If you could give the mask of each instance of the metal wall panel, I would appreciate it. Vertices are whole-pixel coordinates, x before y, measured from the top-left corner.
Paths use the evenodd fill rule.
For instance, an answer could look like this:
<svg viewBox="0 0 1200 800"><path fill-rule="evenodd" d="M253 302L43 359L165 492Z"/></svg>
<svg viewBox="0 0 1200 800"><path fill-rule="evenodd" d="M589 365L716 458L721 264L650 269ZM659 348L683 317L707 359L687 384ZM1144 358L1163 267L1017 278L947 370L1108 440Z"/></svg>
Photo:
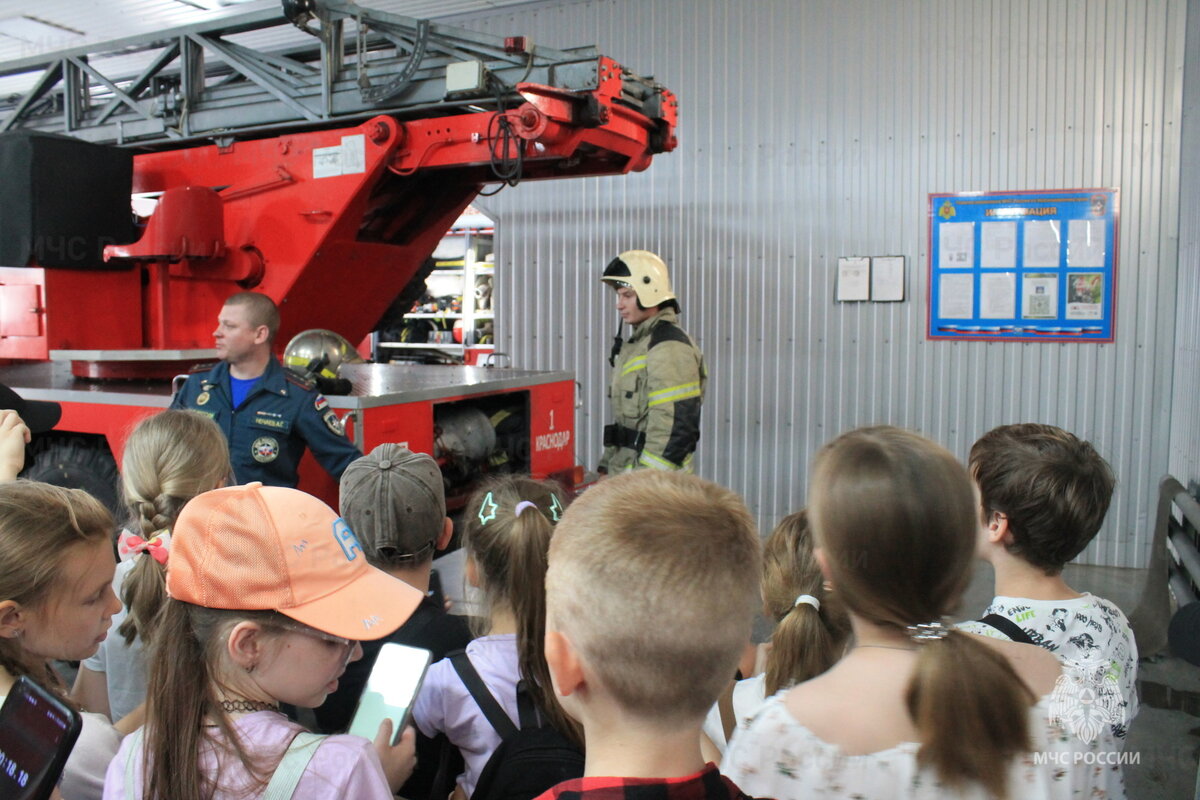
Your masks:
<svg viewBox="0 0 1200 800"><path fill-rule="evenodd" d="M1114 467L1120 485L1104 529L1082 557L1086 563L1131 566L1145 563L1156 482L1167 466L1175 324L1181 109L1187 0L855 0L726 2L722 0L590 0L519 7L469 21L485 31L527 34L554 47L596 42L602 51L663 82L681 97L680 149L659 157L645 174L523 185L483 202L498 215L498 342L517 367L575 370L583 386L576 447L580 462L595 465L606 415L607 352L616 323L611 296L596 280L607 261L624 248L641 247L660 252L672 267L687 327L704 349L711 368L697 472L742 492L765 528L805 503L809 460L820 443L853 426L886 422L923 431L964 458L975 438L997 424L1033 420L1059 425L1093 441ZM928 192L1119 186L1121 214L1116 340L1112 345L939 342L926 341ZM834 304L836 257L887 254L908 257L907 300L900 304Z"/></svg>
<svg viewBox="0 0 1200 800"><path fill-rule="evenodd" d="M1189 6L1182 131L1182 151L1179 267L1175 364L1171 422L1170 473L1186 485L1200 480L1200 0L1191 0Z"/></svg>

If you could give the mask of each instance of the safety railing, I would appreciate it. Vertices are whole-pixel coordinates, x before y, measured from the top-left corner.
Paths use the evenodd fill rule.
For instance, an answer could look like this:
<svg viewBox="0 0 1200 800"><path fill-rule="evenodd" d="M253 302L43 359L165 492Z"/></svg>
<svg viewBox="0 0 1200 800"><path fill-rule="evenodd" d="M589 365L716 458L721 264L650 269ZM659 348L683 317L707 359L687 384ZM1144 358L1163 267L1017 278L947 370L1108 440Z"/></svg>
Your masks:
<svg viewBox="0 0 1200 800"><path fill-rule="evenodd" d="M1171 614L1171 594L1179 609L1197 601L1200 591L1200 504L1175 477L1169 475L1160 480L1156 519L1147 581L1137 607L1129 619L1141 656L1155 655L1165 647Z"/></svg>

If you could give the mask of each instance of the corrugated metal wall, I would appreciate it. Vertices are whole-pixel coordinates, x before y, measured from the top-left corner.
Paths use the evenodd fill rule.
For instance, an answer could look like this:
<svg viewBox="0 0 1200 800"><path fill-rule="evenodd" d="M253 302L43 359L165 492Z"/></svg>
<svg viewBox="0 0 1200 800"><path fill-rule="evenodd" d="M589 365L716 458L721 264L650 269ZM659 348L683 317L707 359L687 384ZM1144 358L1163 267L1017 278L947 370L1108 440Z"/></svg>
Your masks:
<svg viewBox="0 0 1200 800"><path fill-rule="evenodd" d="M1179 273L1175 364L1171 422L1170 473L1185 484L1200 480L1200 0L1190 0L1189 7L1184 105L1183 110Z"/></svg>
<svg viewBox="0 0 1200 800"><path fill-rule="evenodd" d="M1181 98L1187 0L938 0L754 0L594 0L513 8L469 23L494 32L525 33L554 47L590 43L641 73L652 73L681 97L680 148L637 176L522 185L484 203L499 216L498 342L519 367L575 370L584 387L578 418L577 457L594 466L605 416L606 355L616 322L611 296L596 280L607 260L624 248L657 250L673 268L687 329L700 341L712 367L697 472L741 491L765 527L804 504L809 460L820 443L849 427L885 422L922 430L964 458L974 438L997 424L1026 420L1058 424L1092 440L1113 465L1121 484L1104 530L1082 558L1088 563L1131 566L1145 563L1156 482L1167 466L1175 324ZM927 193L947 191L1074 188L1119 186L1121 215L1116 341L1113 345L928 342L924 335L927 289ZM901 304L834 304L834 272L837 256L901 254L908 258L907 302Z"/></svg>

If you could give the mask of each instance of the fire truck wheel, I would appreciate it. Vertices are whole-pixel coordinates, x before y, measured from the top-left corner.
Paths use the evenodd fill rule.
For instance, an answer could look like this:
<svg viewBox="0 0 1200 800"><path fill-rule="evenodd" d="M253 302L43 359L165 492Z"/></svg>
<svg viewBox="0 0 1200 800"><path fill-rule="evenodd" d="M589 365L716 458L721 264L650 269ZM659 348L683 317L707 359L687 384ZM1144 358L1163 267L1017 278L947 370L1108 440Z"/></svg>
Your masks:
<svg viewBox="0 0 1200 800"><path fill-rule="evenodd" d="M119 475L115 461L104 439L98 436L48 434L35 438L27 452L26 468L20 477L65 487L83 489L99 500L120 520L124 515L119 490Z"/></svg>

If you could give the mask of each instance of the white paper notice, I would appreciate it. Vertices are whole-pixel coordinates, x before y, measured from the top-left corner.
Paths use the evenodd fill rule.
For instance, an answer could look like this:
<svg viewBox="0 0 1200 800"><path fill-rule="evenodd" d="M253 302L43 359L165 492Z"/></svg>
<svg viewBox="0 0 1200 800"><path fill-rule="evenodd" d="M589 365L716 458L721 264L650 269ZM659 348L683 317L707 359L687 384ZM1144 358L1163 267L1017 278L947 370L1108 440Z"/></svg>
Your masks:
<svg viewBox="0 0 1200 800"><path fill-rule="evenodd" d="M1023 275L1023 290L1022 317L1026 319L1054 319L1058 317L1057 303L1058 276L1054 274L1034 273Z"/></svg>
<svg viewBox="0 0 1200 800"><path fill-rule="evenodd" d="M1013 269L1016 265L1016 248L1017 230L1015 221L1006 221L1002 222L985 222L981 224L981 245L980 266L984 268L996 268Z"/></svg>
<svg viewBox="0 0 1200 800"><path fill-rule="evenodd" d="M365 135L360 134L342 137L340 146L313 148L313 179L360 173L365 172Z"/></svg>
<svg viewBox="0 0 1200 800"><path fill-rule="evenodd" d="M974 267L974 222L960 222L958 223L944 223L937 226L939 231L939 267L943 269L948 268L965 268L969 269Z"/></svg>
<svg viewBox="0 0 1200 800"><path fill-rule="evenodd" d="M991 319L1013 319L1016 315L1016 274L1011 272L1004 273L982 273L980 284L980 318Z"/></svg>
<svg viewBox="0 0 1200 800"><path fill-rule="evenodd" d="M890 302L903 301L905 282L903 256L891 256L871 258L871 287L870 300L877 302Z"/></svg>
<svg viewBox="0 0 1200 800"><path fill-rule="evenodd" d="M1069 221L1068 232L1068 267L1103 267L1105 263L1106 224L1105 220L1087 219L1078 219Z"/></svg>
<svg viewBox="0 0 1200 800"><path fill-rule="evenodd" d="M836 298L838 302L851 301L865 301L870 299L870 259L865 257L843 257L838 259L838 272Z"/></svg>
<svg viewBox="0 0 1200 800"><path fill-rule="evenodd" d="M313 148L313 179L337 176L342 174L342 150L341 146Z"/></svg>
<svg viewBox="0 0 1200 800"><path fill-rule="evenodd" d="M358 134L342 137L342 174L359 174L365 172L365 135Z"/></svg>
<svg viewBox="0 0 1200 800"><path fill-rule="evenodd" d="M938 317L945 319L970 319L974 317L973 310L973 276L969 274L950 274L944 273L940 275Z"/></svg>
<svg viewBox="0 0 1200 800"><path fill-rule="evenodd" d="M1071 319L1102 319L1104 288L1104 275L1100 273L1067 273L1067 301L1066 318Z"/></svg>
<svg viewBox="0 0 1200 800"><path fill-rule="evenodd" d="M1036 220L1024 222L1024 267L1058 267L1060 262L1061 224L1058 220Z"/></svg>

